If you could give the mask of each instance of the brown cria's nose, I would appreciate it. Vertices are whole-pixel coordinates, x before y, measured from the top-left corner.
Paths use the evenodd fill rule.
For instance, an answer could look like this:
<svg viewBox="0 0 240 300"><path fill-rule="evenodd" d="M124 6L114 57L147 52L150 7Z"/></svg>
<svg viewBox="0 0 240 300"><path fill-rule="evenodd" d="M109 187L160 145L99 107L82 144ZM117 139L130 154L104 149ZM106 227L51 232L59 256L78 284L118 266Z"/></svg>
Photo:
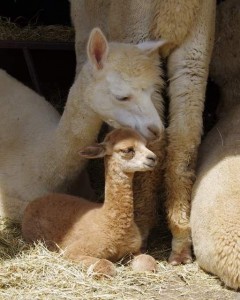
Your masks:
<svg viewBox="0 0 240 300"><path fill-rule="evenodd" d="M150 125L152 126L148 126L148 130L149 130L153 137L153 139L157 139L160 135L160 130L154 125Z"/></svg>

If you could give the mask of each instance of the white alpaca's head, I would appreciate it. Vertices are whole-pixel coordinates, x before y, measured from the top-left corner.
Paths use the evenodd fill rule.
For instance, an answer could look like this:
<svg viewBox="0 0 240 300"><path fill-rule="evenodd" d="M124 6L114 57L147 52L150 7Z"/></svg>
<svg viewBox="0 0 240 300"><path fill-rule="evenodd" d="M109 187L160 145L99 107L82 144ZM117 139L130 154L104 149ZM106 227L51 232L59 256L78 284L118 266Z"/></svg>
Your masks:
<svg viewBox="0 0 240 300"><path fill-rule="evenodd" d="M146 42L137 45L118 43L108 43L100 29L94 28L90 35L87 47L88 61L83 68L87 69L90 74L91 81L88 91L88 104L94 112L98 114L100 118L110 125L115 128L124 127L130 127L136 130L149 140L159 137L164 129L163 123L152 101L157 92L163 85L159 60L158 49L166 43L164 41Z"/></svg>
<svg viewBox="0 0 240 300"><path fill-rule="evenodd" d="M103 143L98 144L91 146L85 148L80 151L80 155L86 158L97 158L107 156L111 159L111 164L115 163L114 164L117 168L126 173L143 172L153 170L157 163L157 156L151 151L146 147L146 139L139 134L135 131L129 128L120 128L112 131L106 136Z"/></svg>

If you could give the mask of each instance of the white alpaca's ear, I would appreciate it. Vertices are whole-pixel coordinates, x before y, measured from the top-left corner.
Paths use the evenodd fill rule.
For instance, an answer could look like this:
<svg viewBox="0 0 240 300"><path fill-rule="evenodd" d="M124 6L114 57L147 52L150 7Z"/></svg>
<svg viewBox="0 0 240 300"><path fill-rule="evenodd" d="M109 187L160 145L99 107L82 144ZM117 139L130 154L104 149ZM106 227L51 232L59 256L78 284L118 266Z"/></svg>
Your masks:
<svg viewBox="0 0 240 300"><path fill-rule="evenodd" d="M168 46L172 45L173 44L165 40L161 39L160 40L154 41L146 41L136 45L139 49L147 53L148 54L150 54L158 50L161 52L161 49Z"/></svg>
<svg viewBox="0 0 240 300"><path fill-rule="evenodd" d="M89 38L87 46L87 53L90 63L98 70L102 69L107 58L109 52L109 48L107 40L100 28L94 28L91 32Z"/></svg>
<svg viewBox="0 0 240 300"><path fill-rule="evenodd" d="M105 143L102 143L98 144L86 147L80 150L79 153L80 156L85 158L92 159L104 157L107 153L107 151Z"/></svg>

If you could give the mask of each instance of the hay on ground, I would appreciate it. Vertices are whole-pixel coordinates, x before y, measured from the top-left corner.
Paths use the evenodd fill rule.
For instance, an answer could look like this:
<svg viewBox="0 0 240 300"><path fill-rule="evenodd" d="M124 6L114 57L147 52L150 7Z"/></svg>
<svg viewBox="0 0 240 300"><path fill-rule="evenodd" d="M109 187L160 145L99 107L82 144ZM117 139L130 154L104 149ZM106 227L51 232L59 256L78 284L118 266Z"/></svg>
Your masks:
<svg viewBox="0 0 240 300"><path fill-rule="evenodd" d="M203 300L216 299L236 299L237 293L223 287L218 279L201 271L195 263L183 266L174 267L167 264L166 259L169 253L169 236L163 236L159 231L153 241L150 253L158 259L158 271L155 273L135 273L128 267L119 264L117 277L111 279L95 280L92 275L82 271L80 266L70 262L62 258L61 254L49 252L42 243L32 246L27 245L22 239L20 233L20 227L5 219L0 219L0 299L9 299L13 300L54 299L58 300L62 299L95 300L122 300L185 299L199 299Z"/></svg>
<svg viewBox="0 0 240 300"><path fill-rule="evenodd" d="M8 19L0 17L0 40L17 41L41 41L70 42L74 42L74 27L60 25L36 26L30 24L26 26L22 27L17 26L15 23L9 21Z"/></svg>

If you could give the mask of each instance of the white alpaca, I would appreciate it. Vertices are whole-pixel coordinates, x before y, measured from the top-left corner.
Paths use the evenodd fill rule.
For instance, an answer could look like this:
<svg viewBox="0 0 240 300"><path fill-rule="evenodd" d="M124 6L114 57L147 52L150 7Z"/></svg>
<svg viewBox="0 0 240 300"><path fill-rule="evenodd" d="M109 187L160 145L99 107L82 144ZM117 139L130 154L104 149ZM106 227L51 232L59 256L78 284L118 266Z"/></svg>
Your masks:
<svg viewBox="0 0 240 300"><path fill-rule="evenodd" d="M67 191L68 187L79 174L83 168L86 160L78 157L77 150L82 147L92 144L96 139L103 121L107 122L115 127L124 126L135 128L148 139L153 139L160 135L164 128L156 109L152 101L158 85L162 84L159 74L157 49L163 42L159 42L136 46L128 44L108 43L102 32L98 29L94 29L90 35L87 48L88 59L70 90L64 112L61 118L55 109L40 96L4 72L0 70L0 99L1 103L0 130L1 141L0 148L0 215L16 219L20 219L27 204L32 199L54 191Z"/></svg>
<svg viewBox="0 0 240 300"><path fill-rule="evenodd" d="M197 175L197 179L193 187L191 218L192 239L196 258L199 264L203 269L216 275L228 286L235 289L240 288L240 176L239 178L240 167L240 105L238 105L221 120L216 125L207 136L200 148Z"/></svg>
<svg viewBox="0 0 240 300"><path fill-rule="evenodd" d="M115 262L129 254L135 255L140 253L140 249L142 242L140 232L134 220L133 192L132 187L133 177L135 172L144 172L153 170L157 163L157 158L155 154L146 148L146 140L131 129L116 129L108 134L103 143L87 147L81 150L80 155L86 158L94 158L105 157L105 197L104 204L94 203L81 198L63 194L52 194L35 200L28 205L23 216L22 227L22 232L25 239L29 242L40 240L44 240L51 250L56 250L56 244L64 250L64 256L78 262L82 262L86 268L94 264L93 270L108 275L115 275L115 268L111 261ZM156 268L156 261L148 255L141 255L136 257L133 261L133 269L140 271L154 271Z"/></svg>
<svg viewBox="0 0 240 300"><path fill-rule="evenodd" d="M169 261L173 264L186 263L191 261L189 221L191 190L194 179L194 167L197 154L197 149L201 139L202 127L202 114L205 96L205 89L214 36L215 12L216 0L154 0L150 1L142 0L120 0L116 1L102 0L71 0L71 15L76 33L76 44L77 74L85 58L84 48L89 31L95 26L101 26L110 40L122 42L139 42L145 40L163 38L169 42L163 50L165 55L169 56L168 60L169 94L170 98L169 115L169 126L166 131L168 140L165 179L167 191L167 211L169 222L169 226L173 234L172 251ZM146 224L144 231L146 236L152 224L155 206L153 198L162 179L159 171L155 171L152 177L142 181L142 188L136 196L140 204L138 214ZM163 147L164 143L159 143L158 148ZM159 153L164 153L160 148Z"/></svg>

